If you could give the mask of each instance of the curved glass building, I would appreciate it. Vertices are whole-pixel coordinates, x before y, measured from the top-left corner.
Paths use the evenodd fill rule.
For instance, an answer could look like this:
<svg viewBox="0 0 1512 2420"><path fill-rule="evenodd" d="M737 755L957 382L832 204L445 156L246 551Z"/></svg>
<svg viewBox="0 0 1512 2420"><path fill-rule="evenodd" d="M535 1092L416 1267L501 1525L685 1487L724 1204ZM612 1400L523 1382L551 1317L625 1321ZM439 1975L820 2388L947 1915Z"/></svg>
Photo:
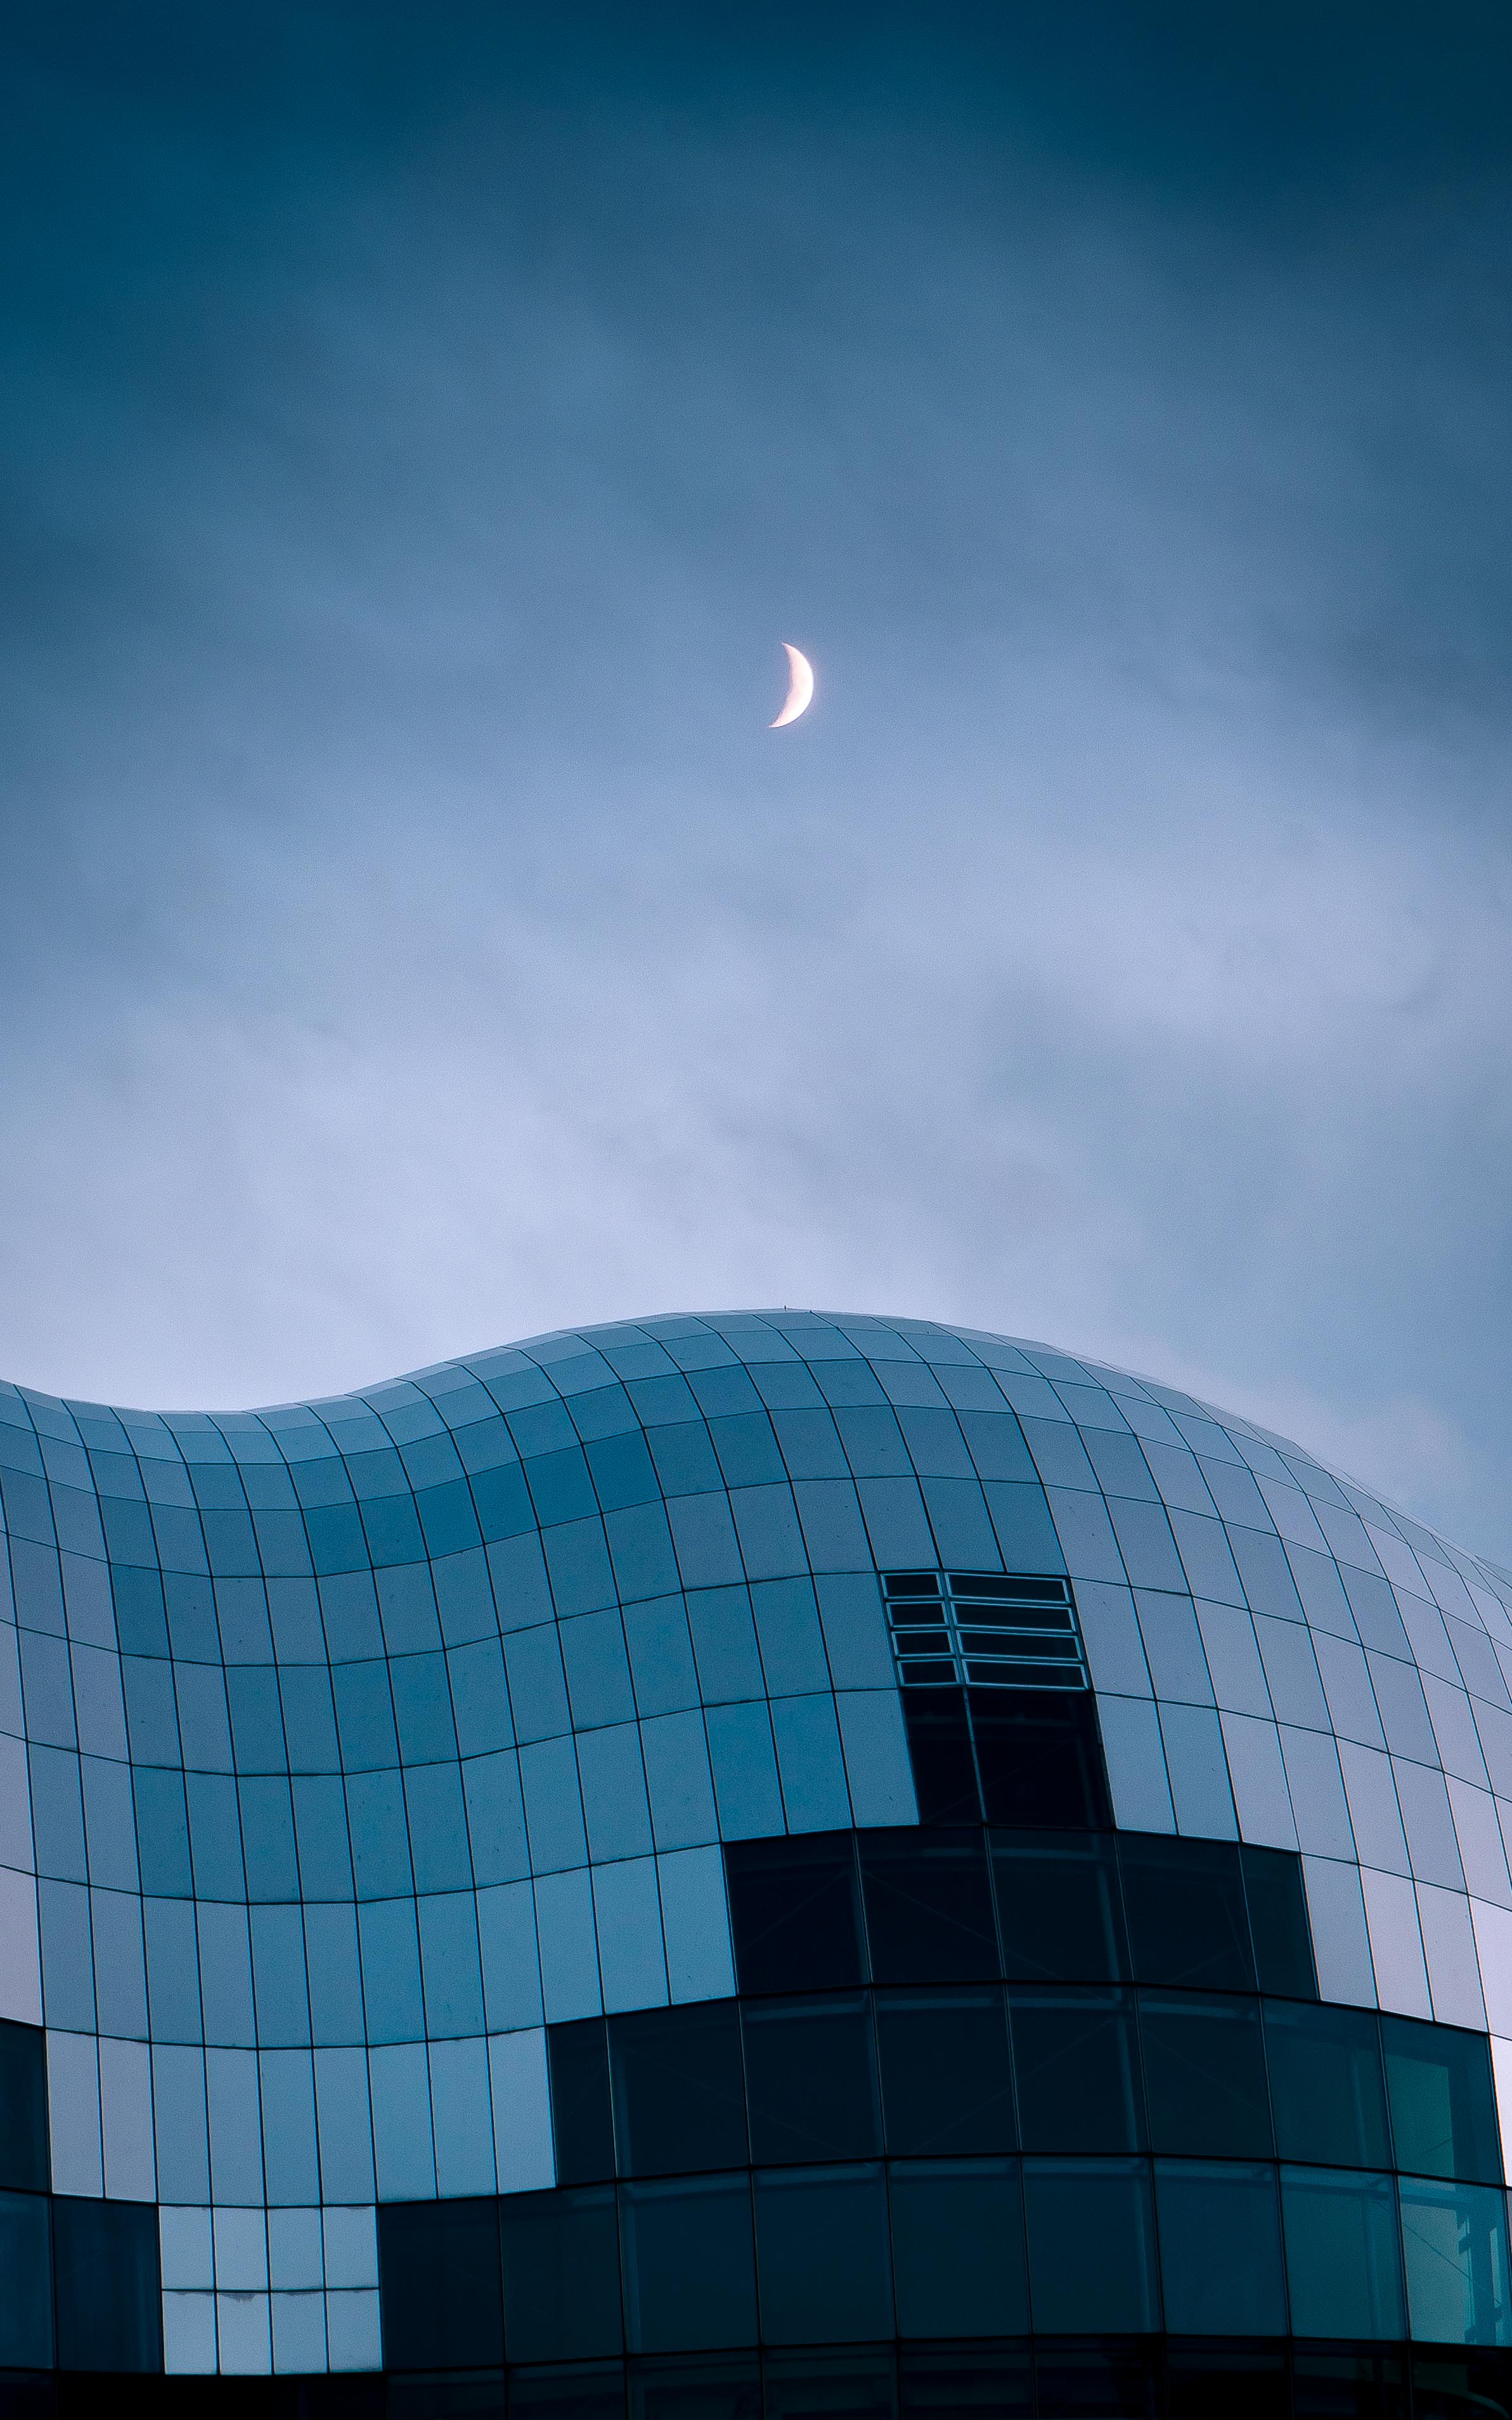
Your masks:
<svg viewBox="0 0 1512 2420"><path fill-rule="evenodd" d="M1512 1582L1289 1446L1164 1387L1009 1340L919 1322L787 1312L666 1318L534 1340L341 1399L233 1416L144 1414L0 1390L0 2412L511 2413L515 2420L963 2420L1006 2414L1489 2419L1512 2407L1512 2309L1503 2129L1512 2122Z"/></svg>

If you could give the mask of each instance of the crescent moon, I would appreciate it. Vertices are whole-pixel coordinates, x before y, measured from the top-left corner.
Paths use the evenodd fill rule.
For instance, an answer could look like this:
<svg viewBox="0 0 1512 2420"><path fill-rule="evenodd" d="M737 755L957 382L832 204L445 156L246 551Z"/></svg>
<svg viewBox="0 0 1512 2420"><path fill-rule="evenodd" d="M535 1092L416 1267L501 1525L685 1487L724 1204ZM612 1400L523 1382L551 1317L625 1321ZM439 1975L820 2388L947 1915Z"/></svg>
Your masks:
<svg viewBox="0 0 1512 2420"><path fill-rule="evenodd" d="M776 729L795 721L806 711L812 700L815 685L813 670L808 659L797 648L787 643L782 643L789 660L789 690L782 710L768 727Z"/></svg>

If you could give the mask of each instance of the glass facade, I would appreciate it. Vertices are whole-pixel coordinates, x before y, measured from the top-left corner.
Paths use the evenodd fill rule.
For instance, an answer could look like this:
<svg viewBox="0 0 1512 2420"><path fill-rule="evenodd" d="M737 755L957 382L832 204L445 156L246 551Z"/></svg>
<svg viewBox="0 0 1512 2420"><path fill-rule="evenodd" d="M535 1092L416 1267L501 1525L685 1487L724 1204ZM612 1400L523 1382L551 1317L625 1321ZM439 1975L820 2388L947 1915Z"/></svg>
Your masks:
<svg viewBox="0 0 1512 2420"><path fill-rule="evenodd" d="M0 2407L87 2410L111 2377L147 2408L373 2412L857 2412L1485 2413L1512 2409L1504 2175L1496 2094L1512 2087L1512 1582L1275 1438L1166 1388L1026 1343L911 1321L776 1312L665 1319L535 1340L340 1400L234 1416L139 1414L0 1388Z"/></svg>

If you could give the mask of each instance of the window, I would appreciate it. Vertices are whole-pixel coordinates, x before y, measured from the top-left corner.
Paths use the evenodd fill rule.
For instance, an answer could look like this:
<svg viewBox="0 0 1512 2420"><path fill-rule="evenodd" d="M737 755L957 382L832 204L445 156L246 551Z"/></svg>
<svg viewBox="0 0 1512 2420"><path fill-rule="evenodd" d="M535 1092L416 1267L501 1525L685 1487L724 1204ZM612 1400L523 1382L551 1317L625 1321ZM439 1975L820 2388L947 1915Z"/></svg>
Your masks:
<svg viewBox="0 0 1512 2420"><path fill-rule="evenodd" d="M832 1999L757 2003L742 2011L752 2160L760 2164L872 2157L882 2149L870 2008L864 1995Z"/></svg>
<svg viewBox="0 0 1512 2420"><path fill-rule="evenodd" d="M920 1993L881 1993L876 1995L875 2013L887 2147L891 2155L919 2157L1011 2151L1018 2147L1006 2017L1001 1988Z"/></svg>
<svg viewBox="0 0 1512 2420"><path fill-rule="evenodd" d="M1281 2174L1284 2235L1292 2332L1305 2337L1400 2338L1406 2332L1395 2195L1390 2177L1348 2174L1318 2168L1284 2167Z"/></svg>
<svg viewBox="0 0 1512 2420"><path fill-rule="evenodd" d="M1124 1980L1129 1970L1113 1838L1103 1834L1004 1832L991 1835L991 1851L1006 1976L1011 1981L1088 1982Z"/></svg>
<svg viewBox="0 0 1512 2420"><path fill-rule="evenodd" d="M886 2189L880 2166L757 2174L755 2195L762 2338L771 2344L850 2343L889 2337L893 2333Z"/></svg>
<svg viewBox="0 0 1512 2420"><path fill-rule="evenodd" d="M864 1979L853 1835L847 1832L729 1844L724 1851L739 1989L744 1994L844 1989Z"/></svg>
<svg viewBox="0 0 1512 2420"><path fill-rule="evenodd" d="M1410 2326L1412 2337L1436 2343L1490 2346L1512 2345L1512 2310L1509 2306L1505 2197L1489 2187L1403 2178L1398 2185Z"/></svg>
<svg viewBox="0 0 1512 2420"><path fill-rule="evenodd" d="M883 1583L900 1681L906 1686L964 1685L1086 1689L1089 1684L1069 1581L1045 1576L915 1572L885 1574Z"/></svg>
<svg viewBox="0 0 1512 2420"><path fill-rule="evenodd" d="M1172 2334L1198 2335L1280 2335L1286 2334L1287 2317L1275 2174L1269 2165L1156 2161L1155 2171L1165 2326Z"/></svg>
<svg viewBox="0 0 1512 2420"><path fill-rule="evenodd" d="M54 2359L53 2304L51 2273L50 2204L44 2195L0 2191L0 2275L6 2280L6 2291L0 2297L0 2368L47 2367Z"/></svg>
<svg viewBox="0 0 1512 2420"><path fill-rule="evenodd" d="M378 2219L385 2366L392 2368L481 2367L499 2364L504 2356L497 2201L487 2198L379 2206Z"/></svg>
<svg viewBox="0 0 1512 2420"><path fill-rule="evenodd" d="M548 2051L558 2182L565 2184L594 2181L614 2176L615 2153L605 2021L596 2018L548 2027Z"/></svg>
<svg viewBox="0 0 1512 2420"><path fill-rule="evenodd" d="M1198 2156L1267 2157L1273 2147L1257 2002L1243 1998L1203 1998L1195 1994L1139 1994L1140 2028L1150 2140L1155 2150Z"/></svg>
<svg viewBox="0 0 1512 2420"><path fill-rule="evenodd" d="M0 2187L44 2193L49 2185L44 2029L6 2021L0 2024Z"/></svg>
<svg viewBox="0 0 1512 2420"><path fill-rule="evenodd" d="M858 1835L865 1911L873 1980L886 1985L995 1979L1000 1967L983 1839L980 1828L956 1834L912 1828Z"/></svg>
<svg viewBox="0 0 1512 2420"><path fill-rule="evenodd" d="M609 2026L616 2136L621 2174L648 2176L743 2166L748 2159L745 2094L738 2014L734 2004L726 2000L613 2018Z"/></svg>
<svg viewBox="0 0 1512 2420"><path fill-rule="evenodd" d="M499 2205L501 2236L506 2357L514 2363L574 2361L620 2352L622 2342L618 2237L613 2186L506 2195Z"/></svg>
<svg viewBox="0 0 1512 2420"><path fill-rule="evenodd" d="M688 2182L625 2185L621 2195L626 2339L631 2351L696 2350L751 2345L756 2342L756 2292L749 2182L746 2173Z"/></svg>
<svg viewBox="0 0 1512 2420"><path fill-rule="evenodd" d="M898 2334L905 2337L978 2337L1021 2334L1028 2328L1028 2309L1021 2186L1015 2161L893 2164L888 2175Z"/></svg>
<svg viewBox="0 0 1512 2420"><path fill-rule="evenodd" d="M1238 1849L1230 1843L1128 1835L1119 1840L1119 1856L1134 1976L1139 1982L1217 1991L1254 1991L1255 1978Z"/></svg>
<svg viewBox="0 0 1512 2420"><path fill-rule="evenodd" d="M1494 2183L1501 2181L1500 2143L1486 2038L1458 2029L1389 2015L1381 2021L1396 2167L1413 2174Z"/></svg>
<svg viewBox="0 0 1512 2420"><path fill-rule="evenodd" d="M1144 2163L1136 2160L1070 2163L1026 2160L1024 2174L1032 2314L1036 2331L1052 2335L1145 2334L1159 2327L1153 2216L1149 2178Z"/></svg>
<svg viewBox="0 0 1512 2420"><path fill-rule="evenodd" d="M1124 1991L1012 1992L1010 1997L1022 2143L1026 2150L1067 2153L1142 2149L1145 2136L1132 1994Z"/></svg>
<svg viewBox="0 0 1512 2420"><path fill-rule="evenodd" d="M1286 2160L1364 2168L1381 2168L1390 2159L1378 2022L1373 2012L1319 2005L1311 2007L1268 2001L1264 2012L1266 2045L1278 2152Z"/></svg>

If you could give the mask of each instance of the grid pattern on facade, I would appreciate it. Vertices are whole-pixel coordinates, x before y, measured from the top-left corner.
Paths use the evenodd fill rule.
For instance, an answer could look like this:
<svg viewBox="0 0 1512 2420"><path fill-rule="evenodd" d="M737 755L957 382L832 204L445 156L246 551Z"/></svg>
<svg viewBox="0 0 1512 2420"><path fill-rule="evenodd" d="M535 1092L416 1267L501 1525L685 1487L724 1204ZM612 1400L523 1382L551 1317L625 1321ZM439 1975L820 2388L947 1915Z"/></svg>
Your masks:
<svg viewBox="0 0 1512 2420"><path fill-rule="evenodd" d="M1024 1575L907 1572L882 1575L899 1681L905 1686L1085 1688L1089 1683L1069 1582L1060 1579Z"/></svg>

